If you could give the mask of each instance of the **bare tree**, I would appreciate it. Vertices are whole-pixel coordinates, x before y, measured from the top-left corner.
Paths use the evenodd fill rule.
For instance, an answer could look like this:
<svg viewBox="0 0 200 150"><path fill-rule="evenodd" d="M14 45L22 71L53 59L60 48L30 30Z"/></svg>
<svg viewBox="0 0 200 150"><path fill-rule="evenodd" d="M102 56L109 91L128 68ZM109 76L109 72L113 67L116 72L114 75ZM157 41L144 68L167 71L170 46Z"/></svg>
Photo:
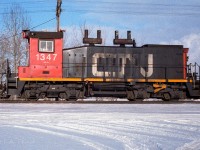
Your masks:
<svg viewBox="0 0 200 150"><path fill-rule="evenodd" d="M3 31L5 31L7 38L8 44L6 48L7 48L7 56L9 57L11 66L15 73L16 71L17 73L17 68L20 64L21 65L25 64L27 55L27 45L23 42L25 42L22 38L22 37L21 33L23 29L28 29L29 25L29 21L23 8L16 4L10 5L12 6L4 11L8 12L4 14L3 17L3 23L4 27Z"/></svg>
<svg viewBox="0 0 200 150"><path fill-rule="evenodd" d="M2 34L0 37L0 82L2 83L0 83L2 86L4 79L5 71L7 54L7 51L9 43L6 37L7 36Z"/></svg>
<svg viewBox="0 0 200 150"><path fill-rule="evenodd" d="M65 39L65 47L67 48L72 47L76 47L81 46L83 45L82 40L84 36L84 33L85 29L88 29L89 32L88 33L89 36L94 36L92 35L93 33L94 27L87 25L86 21L83 22L83 23L78 26L72 26L66 30L65 36L64 41Z"/></svg>

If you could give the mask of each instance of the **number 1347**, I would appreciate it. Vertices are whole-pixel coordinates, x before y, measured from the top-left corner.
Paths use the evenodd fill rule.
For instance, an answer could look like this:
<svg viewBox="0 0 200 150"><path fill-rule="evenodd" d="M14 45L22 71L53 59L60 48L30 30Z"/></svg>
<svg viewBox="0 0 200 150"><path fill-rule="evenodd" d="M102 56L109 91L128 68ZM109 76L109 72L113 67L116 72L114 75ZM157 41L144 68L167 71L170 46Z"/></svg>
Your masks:
<svg viewBox="0 0 200 150"><path fill-rule="evenodd" d="M37 54L36 56L37 60L45 61L46 60L50 60L48 61L52 60L55 61L57 56L57 54Z"/></svg>

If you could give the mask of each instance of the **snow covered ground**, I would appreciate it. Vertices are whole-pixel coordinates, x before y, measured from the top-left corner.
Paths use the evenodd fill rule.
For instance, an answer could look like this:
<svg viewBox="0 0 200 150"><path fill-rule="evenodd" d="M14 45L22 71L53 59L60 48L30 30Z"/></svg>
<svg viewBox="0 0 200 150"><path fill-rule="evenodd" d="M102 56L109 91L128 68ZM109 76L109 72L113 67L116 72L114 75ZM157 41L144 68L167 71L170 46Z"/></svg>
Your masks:
<svg viewBox="0 0 200 150"><path fill-rule="evenodd" d="M107 105L103 104L99 105L91 104L0 104L0 150L81 150L90 150L94 149L101 150L124 150L139 149L144 150L148 149L153 150L172 150L176 149L181 150L196 150L200 149L200 105L196 104L170 104L166 105L158 104L138 104L128 105L126 104L118 105L111 104Z"/></svg>

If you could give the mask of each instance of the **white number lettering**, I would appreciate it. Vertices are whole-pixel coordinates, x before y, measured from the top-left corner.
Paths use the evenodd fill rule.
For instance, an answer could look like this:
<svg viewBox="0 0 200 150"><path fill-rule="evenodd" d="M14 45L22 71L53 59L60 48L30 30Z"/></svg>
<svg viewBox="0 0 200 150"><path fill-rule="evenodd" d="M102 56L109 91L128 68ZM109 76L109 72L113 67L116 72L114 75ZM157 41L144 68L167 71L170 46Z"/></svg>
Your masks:
<svg viewBox="0 0 200 150"><path fill-rule="evenodd" d="M41 54L40 56L40 60L43 60L41 61L45 60L45 54Z"/></svg>
<svg viewBox="0 0 200 150"><path fill-rule="evenodd" d="M51 55L49 53L46 58L47 60L51 60Z"/></svg>
<svg viewBox="0 0 200 150"><path fill-rule="evenodd" d="M55 62L57 55L58 54L53 54L54 58L53 59Z"/></svg>
<svg viewBox="0 0 200 150"><path fill-rule="evenodd" d="M36 55L37 59L38 61L39 59L39 54Z"/></svg>
<svg viewBox="0 0 200 150"><path fill-rule="evenodd" d="M44 61L49 60L49 62L52 58L53 60L54 61L55 61L57 56L57 54L47 54L49 55L41 54L37 54L36 57L37 60L40 61L38 60Z"/></svg>

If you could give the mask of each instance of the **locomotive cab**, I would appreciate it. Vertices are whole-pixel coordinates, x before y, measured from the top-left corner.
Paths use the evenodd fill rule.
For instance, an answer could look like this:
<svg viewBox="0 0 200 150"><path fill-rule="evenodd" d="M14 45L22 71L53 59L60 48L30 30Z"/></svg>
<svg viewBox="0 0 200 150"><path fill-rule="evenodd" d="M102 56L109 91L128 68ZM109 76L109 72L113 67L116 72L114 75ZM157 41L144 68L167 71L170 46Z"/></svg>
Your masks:
<svg viewBox="0 0 200 150"><path fill-rule="evenodd" d="M24 38L28 39L29 45L29 62L28 66L21 66L17 69L19 70L18 75L20 79L25 78L62 78L62 56L63 36L63 32L38 32L26 30L27 31L23 31L23 38Z"/></svg>

